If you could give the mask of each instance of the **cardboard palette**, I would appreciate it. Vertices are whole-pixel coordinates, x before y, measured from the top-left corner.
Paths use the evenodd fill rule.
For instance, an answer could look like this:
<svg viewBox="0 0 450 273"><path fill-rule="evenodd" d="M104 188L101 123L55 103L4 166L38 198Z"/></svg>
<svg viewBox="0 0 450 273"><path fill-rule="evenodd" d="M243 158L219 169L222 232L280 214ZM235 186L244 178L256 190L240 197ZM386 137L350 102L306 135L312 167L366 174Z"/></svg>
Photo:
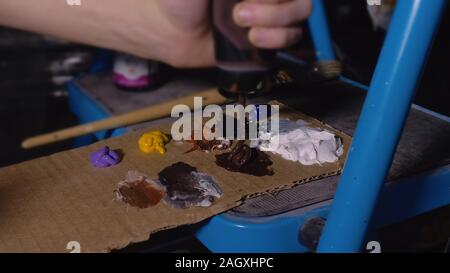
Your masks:
<svg viewBox="0 0 450 273"><path fill-rule="evenodd" d="M186 154L191 144L172 142L168 144L166 154L143 154L138 149L137 140L144 131L159 129L167 133L170 133L170 125L132 132L122 137L108 139L83 148L66 151L49 156L0 169L0 252L71 252L67 248L69 242L76 241L80 246L82 252L104 252L125 247L131 243L143 241L149 238L150 234L162 230L199 222L239 205L244 199L293 187L298 184L338 174L341 170L351 141L350 137L313 118L293 111L286 107L281 107L281 117L305 120L315 127L329 130L342 138L345 152L337 163L307 166L285 160L278 156L269 154L273 162L274 176L259 177L226 171L215 164L215 154L197 151ZM155 207L140 209L113 200L117 183L124 179L129 170L136 170L145 174L150 178L155 178L163 168L179 161L184 162L213 177L224 193L221 199L208 208L196 207L183 210L171 208L162 202ZM105 145L120 150L124 157L119 165L104 169L95 169L90 165L89 154Z"/></svg>

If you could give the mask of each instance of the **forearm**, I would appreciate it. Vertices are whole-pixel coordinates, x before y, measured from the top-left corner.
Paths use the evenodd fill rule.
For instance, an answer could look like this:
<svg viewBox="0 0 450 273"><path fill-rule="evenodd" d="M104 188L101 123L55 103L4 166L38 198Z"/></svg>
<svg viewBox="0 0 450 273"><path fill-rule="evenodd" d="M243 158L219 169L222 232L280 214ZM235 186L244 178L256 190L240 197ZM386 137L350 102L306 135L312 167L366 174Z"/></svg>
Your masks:
<svg viewBox="0 0 450 273"><path fill-rule="evenodd" d="M58 37L77 42L126 52L143 57L168 62L173 62L175 45L181 45L177 39L177 34L161 16L155 0L81 0L81 6L69 6L65 0L0 0L0 24L12 27Z"/></svg>

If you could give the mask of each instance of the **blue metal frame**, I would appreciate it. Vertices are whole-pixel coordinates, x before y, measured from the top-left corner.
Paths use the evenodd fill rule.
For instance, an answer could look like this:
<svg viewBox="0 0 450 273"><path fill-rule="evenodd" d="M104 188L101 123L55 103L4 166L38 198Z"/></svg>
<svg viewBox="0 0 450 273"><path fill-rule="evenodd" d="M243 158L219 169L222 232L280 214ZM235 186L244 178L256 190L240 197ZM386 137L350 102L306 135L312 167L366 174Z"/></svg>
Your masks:
<svg viewBox="0 0 450 273"><path fill-rule="evenodd" d="M426 1L422 0L399 0L397 5L375 73L357 127L342 176L333 202L333 206L329 216L318 248L318 252L355 252L359 251L365 239L367 229L386 175L388 171L407 116L418 81L447 1L443 0Z"/></svg>
<svg viewBox="0 0 450 273"><path fill-rule="evenodd" d="M415 85L439 20L440 10L444 9L444 0L427 1L411 0L399 0L399 5L385 44L358 126L348 161L332 208L328 203L271 217L239 217L228 212L214 217L196 231L197 237L213 252L302 252L309 251L296 240L300 228L307 219L319 216L328 218L325 232L319 246L319 251L327 252L348 251L358 251L365 237L366 230L374 208L375 212L372 223L376 227L403 220L449 204L449 191L450 171L449 166L411 178L406 181L386 186L382 191L378 205L375 209L378 193L382 187L386 171L389 166L408 110ZM315 8L310 23L314 43L321 61L335 58L326 22L322 0L313 0ZM110 114L84 93L76 83L69 84L71 107L83 123L106 117ZM126 130L122 129L98 133L88 141L121 134ZM343 81L366 90L370 88L342 77ZM381 156L377 158L366 156L372 154L374 148ZM358 158L371 158L370 163Z"/></svg>
<svg viewBox="0 0 450 273"><path fill-rule="evenodd" d="M68 91L69 95L69 106L71 110L77 117L80 124L87 123L106 118L111 116L111 114L100 106L99 107L98 103L86 95L86 94L75 81L71 81L67 86ZM127 130L124 128L116 128L116 129L101 131L94 134L89 135L77 138L74 141L74 147L81 147L90 144L99 140L105 139L112 136L118 136L124 133Z"/></svg>
<svg viewBox="0 0 450 273"><path fill-rule="evenodd" d="M226 213L213 217L196 231L197 238L213 252L221 253L234 252L276 252L293 253L310 251L297 240L299 231L305 222L310 218L319 217L327 218L331 209L329 202L269 217L241 217ZM437 208L443 207L449 204L450 180L450 166L448 166L387 185L382 191L380 200L374 216L373 227L377 228L404 220L430 211Z"/></svg>
<svg viewBox="0 0 450 273"><path fill-rule="evenodd" d="M317 59L322 61L329 60L334 60L336 59L331 37L328 26L323 0L313 0L313 10L311 15L308 20L310 30L313 42L316 52Z"/></svg>

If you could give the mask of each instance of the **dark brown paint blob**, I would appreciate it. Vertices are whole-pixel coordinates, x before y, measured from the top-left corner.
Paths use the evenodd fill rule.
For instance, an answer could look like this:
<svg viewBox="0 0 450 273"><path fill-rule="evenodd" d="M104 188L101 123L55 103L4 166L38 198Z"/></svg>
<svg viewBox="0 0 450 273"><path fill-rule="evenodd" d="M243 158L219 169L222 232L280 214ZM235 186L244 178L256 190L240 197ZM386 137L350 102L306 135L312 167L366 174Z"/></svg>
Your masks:
<svg viewBox="0 0 450 273"><path fill-rule="evenodd" d="M169 197L172 197L170 193L179 192L183 192L189 195L197 195L201 193L199 189L195 188L196 182L191 174L192 172L196 172L197 170L196 168L182 162L179 162L163 169L158 175L160 183L165 186L168 193Z"/></svg>
<svg viewBox="0 0 450 273"><path fill-rule="evenodd" d="M127 180L120 182L116 191L117 199L122 201L132 206L140 208L146 208L151 207L157 205L161 201L164 196L164 191L153 181L148 179L144 176L136 172L129 172L128 175Z"/></svg>
<svg viewBox="0 0 450 273"><path fill-rule="evenodd" d="M206 174L197 172L197 169L183 162L178 162L166 168L159 173L159 182L166 188L167 196L164 200L171 206L178 208L185 208L193 206L202 206L206 207L211 205L214 198L220 198L222 194L220 189L212 178L212 177Z"/></svg>
<svg viewBox="0 0 450 273"><path fill-rule="evenodd" d="M263 152L253 148L251 148L242 141L239 141L236 145L231 152L218 155L216 155L216 164L221 167L229 171L235 172L239 172L248 174L256 176L271 176L274 174L271 165L273 164L269 156Z"/></svg>

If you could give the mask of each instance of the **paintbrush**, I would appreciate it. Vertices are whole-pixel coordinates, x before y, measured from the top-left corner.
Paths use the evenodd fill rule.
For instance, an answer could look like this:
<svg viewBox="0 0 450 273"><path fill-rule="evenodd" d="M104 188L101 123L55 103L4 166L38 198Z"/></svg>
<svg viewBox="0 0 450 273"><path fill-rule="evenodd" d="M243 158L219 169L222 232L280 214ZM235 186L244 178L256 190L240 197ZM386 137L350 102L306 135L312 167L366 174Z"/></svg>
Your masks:
<svg viewBox="0 0 450 273"><path fill-rule="evenodd" d="M225 104L228 100L219 94L216 88L209 90L174 99L160 104L133 111L101 120L76 126L42 135L37 136L26 139L22 142L22 146L24 149L28 149L68 139L94 133L100 131L114 128L118 128L156 119L166 117L171 115L172 108L177 105L187 105L189 108L194 109L194 97L202 97L203 101L203 106L214 104L220 105Z"/></svg>

